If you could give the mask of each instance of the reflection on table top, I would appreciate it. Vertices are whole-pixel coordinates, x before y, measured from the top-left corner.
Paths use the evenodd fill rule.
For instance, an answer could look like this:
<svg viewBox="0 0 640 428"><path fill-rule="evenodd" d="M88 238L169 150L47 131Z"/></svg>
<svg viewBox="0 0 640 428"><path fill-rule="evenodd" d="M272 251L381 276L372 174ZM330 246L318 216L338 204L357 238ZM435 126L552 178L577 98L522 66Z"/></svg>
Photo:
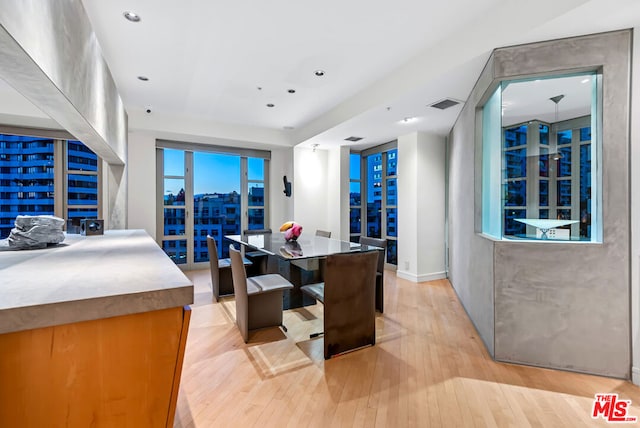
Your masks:
<svg viewBox="0 0 640 428"><path fill-rule="evenodd" d="M274 255L287 259L298 259L322 257L333 254L376 250L379 248L371 246L312 235L302 235L295 241L285 241L283 233L278 232L274 233L253 235L231 235L225 236L225 238L236 243Z"/></svg>
<svg viewBox="0 0 640 428"><path fill-rule="evenodd" d="M521 219L513 219L519 222L541 229L550 229L567 225L571 224L578 223L578 220L568 220L546 219L528 219L525 218Z"/></svg>

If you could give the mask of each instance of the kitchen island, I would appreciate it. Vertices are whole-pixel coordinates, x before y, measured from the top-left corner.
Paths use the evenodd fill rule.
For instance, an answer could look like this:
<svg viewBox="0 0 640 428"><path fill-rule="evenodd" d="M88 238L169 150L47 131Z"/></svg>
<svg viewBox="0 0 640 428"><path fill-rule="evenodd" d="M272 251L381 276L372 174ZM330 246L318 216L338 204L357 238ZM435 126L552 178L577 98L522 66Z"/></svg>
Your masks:
<svg viewBox="0 0 640 428"><path fill-rule="evenodd" d="M0 251L0 426L40 427L45 426L124 426L147 427L172 426L190 315L188 305L193 302L193 285L145 231L139 230L107 231L103 236L67 235L65 241L57 246L39 250Z"/></svg>

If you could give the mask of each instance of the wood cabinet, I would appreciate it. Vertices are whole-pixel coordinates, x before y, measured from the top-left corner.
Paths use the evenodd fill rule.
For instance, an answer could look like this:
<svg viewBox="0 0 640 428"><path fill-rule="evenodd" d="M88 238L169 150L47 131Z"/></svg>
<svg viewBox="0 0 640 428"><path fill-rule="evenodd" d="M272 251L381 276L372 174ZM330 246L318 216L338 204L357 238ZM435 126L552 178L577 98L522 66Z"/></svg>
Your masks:
<svg viewBox="0 0 640 428"><path fill-rule="evenodd" d="M128 249L129 265L112 264L115 258L101 260L103 278L96 282L107 280L119 281L116 294L111 293L105 283L101 283L92 299L69 300L70 288L55 282L56 272L34 271L33 279L24 280L26 290L35 290L34 283L40 281L43 289L59 290L68 300L24 307L0 308L0 323L5 331L0 336L0 427L172 427L191 311L184 303L192 303L193 286L148 236L140 241L137 250ZM106 244L114 244L107 238L87 237L84 245L76 246L81 252L97 251ZM151 278L158 284L133 284L140 281L139 272L157 268L167 276L163 280ZM0 298L17 303L19 295L11 291L12 281L0 282ZM88 278L75 286L86 294ZM127 281L131 281L130 296L123 292ZM57 317L66 321L60 324L37 326L52 323ZM13 264L6 269L24 269ZM12 324L17 331L6 331ZM176 287L186 289L177 294ZM168 289L162 288L168 283L173 285ZM89 308L90 313L83 313L83 308ZM0 268L4 254L0 252ZM64 268L63 263L58 263L60 269ZM145 265L136 268L137 262ZM68 252L72 258L76 252Z"/></svg>

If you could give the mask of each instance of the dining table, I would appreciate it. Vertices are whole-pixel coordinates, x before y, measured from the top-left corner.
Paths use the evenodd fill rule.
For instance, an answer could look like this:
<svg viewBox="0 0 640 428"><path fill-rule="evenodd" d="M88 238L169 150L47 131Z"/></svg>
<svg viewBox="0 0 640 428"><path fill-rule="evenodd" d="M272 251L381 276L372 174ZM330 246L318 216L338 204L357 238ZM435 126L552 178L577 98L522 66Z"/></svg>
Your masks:
<svg viewBox="0 0 640 428"><path fill-rule="evenodd" d="M301 235L295 240L285 240L285 233L277 232L272 233L225 235L226 239L245 248L245 250L262 252L273 261L266 266L272 266L268 271L259 273L279 273L293 284L294 288L285 292L284 301L284 309L290 309L316 304L315 300L300 291L300 286L324 281L323 280L324 261L328 255L347 253L374 251L380 251L378 247L326 237L311 235Z"/></svg>

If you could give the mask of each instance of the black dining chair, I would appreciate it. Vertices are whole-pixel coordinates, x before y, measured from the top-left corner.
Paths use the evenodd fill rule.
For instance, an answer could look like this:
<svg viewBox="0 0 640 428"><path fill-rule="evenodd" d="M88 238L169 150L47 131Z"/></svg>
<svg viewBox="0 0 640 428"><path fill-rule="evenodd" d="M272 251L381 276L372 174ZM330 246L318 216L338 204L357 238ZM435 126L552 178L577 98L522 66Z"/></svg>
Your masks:
<svg viewBox="0 0 640 428"><path fill-rule="evenodd" d="M217 302L221 296L232 295L234 294L232 279L231 266L231 262L230 258L226 258L218 259L219 256L217 246L215 239L209 235L207 235L207 243L211 275L212 292L214 299ZM251 266L253 262L243 257L243 262L246 267Z"/></svg>
<svg viewBox="0 0 640 428"><path fill-rule="evenodd" d="M283 291L294 287L291 283L278 274L268 274L251 277L247 277L240 251L229 245L236 310L236 323L246 344L249 338L249 331L269 327L281 326L287 332L283 322Z"/></svg>
<svg viewBox="0 0 640 428"><path fill-rule="evenodd" d="M253 266L249 269L247 271L248 276L252 276L264 274L268 273L269 270L268 265L268 261L269 257L266 253L259 251L245 251L245 257L252 262ZM246 229L241 232L243 237L254 235L258 235L271 234L273 230L269 229Z"/></svg>
<svg viewBox="0 0 640 428"><path fill-rule="evenodd" d="M331 237L331 231L328 231L317 229L315 235L317 236L329 238Z"/></svg>
<svg viewBox="0 0 640 428"><path fill-rule="evenodd" d="M272 233L272 229L246 229L242 231L242 235L257 235L268 234Z"/></svg>
<svg viewBox="0 0 640 428"><path fill-rule="evenodd" d="M361 236L359 242L361 244L380 248L379 253L379 257L377 262L376 277L376 309L381 313L383 313L384 305L384 268L387 244L387 240L369 237Z"/></svg>
<svg viewBox="0 0 640 428"><path fill-rule="evenodd" d="M335 355L360 348L369 345L375 345L375 285L376 267L378 256L377 251L327 255L323 283L306 285L301 287L302 292L320 301L324 306L323 324L324 348L324 358L328 359Z"/></svg>

